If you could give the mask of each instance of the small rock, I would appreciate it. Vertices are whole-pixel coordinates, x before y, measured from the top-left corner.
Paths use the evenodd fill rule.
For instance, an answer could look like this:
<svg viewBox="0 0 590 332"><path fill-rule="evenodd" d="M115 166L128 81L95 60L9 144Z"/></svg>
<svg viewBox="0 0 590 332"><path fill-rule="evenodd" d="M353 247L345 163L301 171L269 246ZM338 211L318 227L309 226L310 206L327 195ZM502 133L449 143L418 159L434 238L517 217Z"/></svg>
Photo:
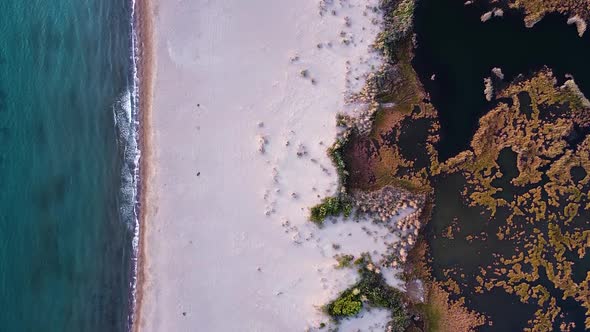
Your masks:
<svg viewBox="0 0 590 332"><path fill-rule="evenodd" d="M297 151L297 156L300 157L307 155L307 152L305 146L302 144L300 144Z"/></svg>
<svg viewBox="0 0 590 332"><path fill-rule="evenodd" d="M265 136L259 135L258 138L258 152L262 154L266 153L265 152L265 147L268 142L267 138Z"/></svg>

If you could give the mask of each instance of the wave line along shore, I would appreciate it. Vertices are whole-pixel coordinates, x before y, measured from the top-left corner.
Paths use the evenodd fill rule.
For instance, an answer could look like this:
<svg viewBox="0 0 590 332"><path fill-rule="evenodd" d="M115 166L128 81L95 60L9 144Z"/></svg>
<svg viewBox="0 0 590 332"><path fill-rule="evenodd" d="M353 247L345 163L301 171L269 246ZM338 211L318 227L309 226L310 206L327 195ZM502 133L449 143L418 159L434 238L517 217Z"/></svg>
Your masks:
<svg viewBox="0 0 590 332"><path fill-rule="evenodd" d="M152 136L151 121L154 68L155 64L153 56L153 12L151 0L134 0L134 15L132 24L134 25L138 45L133 45L138 52L137 57L137 70L139 81L139 106L139 146L141 153L139 168L140 173L138 181L138 193L139 213L136 232L138 242L135 247L134 285L133 289L132 306L130 316L130 331L139 331L141 319L141 310L146 269L145 250L146 246L145 235L147 225L147 217L152 211L154 200L149 190L148 184L152 176L153 169L150 162L152 158L151 142Z"/></svg>

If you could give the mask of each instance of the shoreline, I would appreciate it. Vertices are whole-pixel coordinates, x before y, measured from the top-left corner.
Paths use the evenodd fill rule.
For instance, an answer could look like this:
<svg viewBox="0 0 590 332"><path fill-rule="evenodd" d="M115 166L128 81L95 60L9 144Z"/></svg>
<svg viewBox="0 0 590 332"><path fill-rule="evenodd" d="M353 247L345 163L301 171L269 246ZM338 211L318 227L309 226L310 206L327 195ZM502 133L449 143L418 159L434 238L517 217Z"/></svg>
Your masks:
<svg viewBox="0 0 590 332"><path fill-rule="evenodd" d="M152 136L151 120L153 87L154 64L153 33L153 16L151 0L137 0L137 14L134 20L138 29L139 45L139 61L138 65L139 81L139 90L140 130L139 145L141 153L139 168L140 172L138 187L139 201L139 213L138 222L139 234L137 252L137 260L135 294L135 302L132 309L131 324L130 331L139 331L141 323L142 304L146 279L146 235L147 219L151 211L148 204L152 195L149 190L147 184L152 177L153 168L151 164L152 154L151 146Z"/></svg>

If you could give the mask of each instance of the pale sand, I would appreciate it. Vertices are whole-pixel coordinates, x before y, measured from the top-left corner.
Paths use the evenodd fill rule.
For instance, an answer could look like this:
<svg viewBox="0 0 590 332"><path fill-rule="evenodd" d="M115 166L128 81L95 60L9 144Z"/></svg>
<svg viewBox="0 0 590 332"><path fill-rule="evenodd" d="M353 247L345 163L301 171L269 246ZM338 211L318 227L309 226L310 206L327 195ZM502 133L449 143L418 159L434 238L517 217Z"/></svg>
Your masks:
<svg viewBox="0 0 590 332"><path fill-rule="evenodd" d="M346 107L344 95L359 90L371 63L378 65L380 59L369 48L379 29L380 14L365 7L377 5L377 0L334 1L320 17L318 0L158 0L154 7L154 82L152 131L152 149L144 152L142 165L149 164L151 169L144 168L144 219L142 227L141 292L137 327L143 331L302 331L329 320L318 308L334 298L358 278L353 269L334 269L334 254L371 252L377 261L396 238L384 227L367 222L340 221L320 229L308 221L308 208L336 190L338 181L335 170L325 152L336 136L335 115ZM374 310L358 320L343 323L342 329L384 325L388 315ZM398 283L391 269L385 269L387 281ZM354 36L348 46L340 42L343 37ZM307 70L308 77L302 77L301 70Z"/></svg>

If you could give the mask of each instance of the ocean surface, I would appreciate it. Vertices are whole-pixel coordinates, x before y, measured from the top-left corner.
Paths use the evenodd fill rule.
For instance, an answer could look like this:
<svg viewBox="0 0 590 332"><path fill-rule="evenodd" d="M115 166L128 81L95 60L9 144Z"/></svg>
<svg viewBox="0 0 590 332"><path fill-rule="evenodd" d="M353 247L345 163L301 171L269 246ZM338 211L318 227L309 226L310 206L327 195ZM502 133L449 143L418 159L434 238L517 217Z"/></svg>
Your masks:
<svg viewBox="0 0 590 332"><path fill-rule="evenodd" d="M136 229L134 213L134 174L137 155L134 144L133 104L135 99L132 48L132 0L0 0L0 331L123 331L128 328L132 303L133 242Z"/></svg>

